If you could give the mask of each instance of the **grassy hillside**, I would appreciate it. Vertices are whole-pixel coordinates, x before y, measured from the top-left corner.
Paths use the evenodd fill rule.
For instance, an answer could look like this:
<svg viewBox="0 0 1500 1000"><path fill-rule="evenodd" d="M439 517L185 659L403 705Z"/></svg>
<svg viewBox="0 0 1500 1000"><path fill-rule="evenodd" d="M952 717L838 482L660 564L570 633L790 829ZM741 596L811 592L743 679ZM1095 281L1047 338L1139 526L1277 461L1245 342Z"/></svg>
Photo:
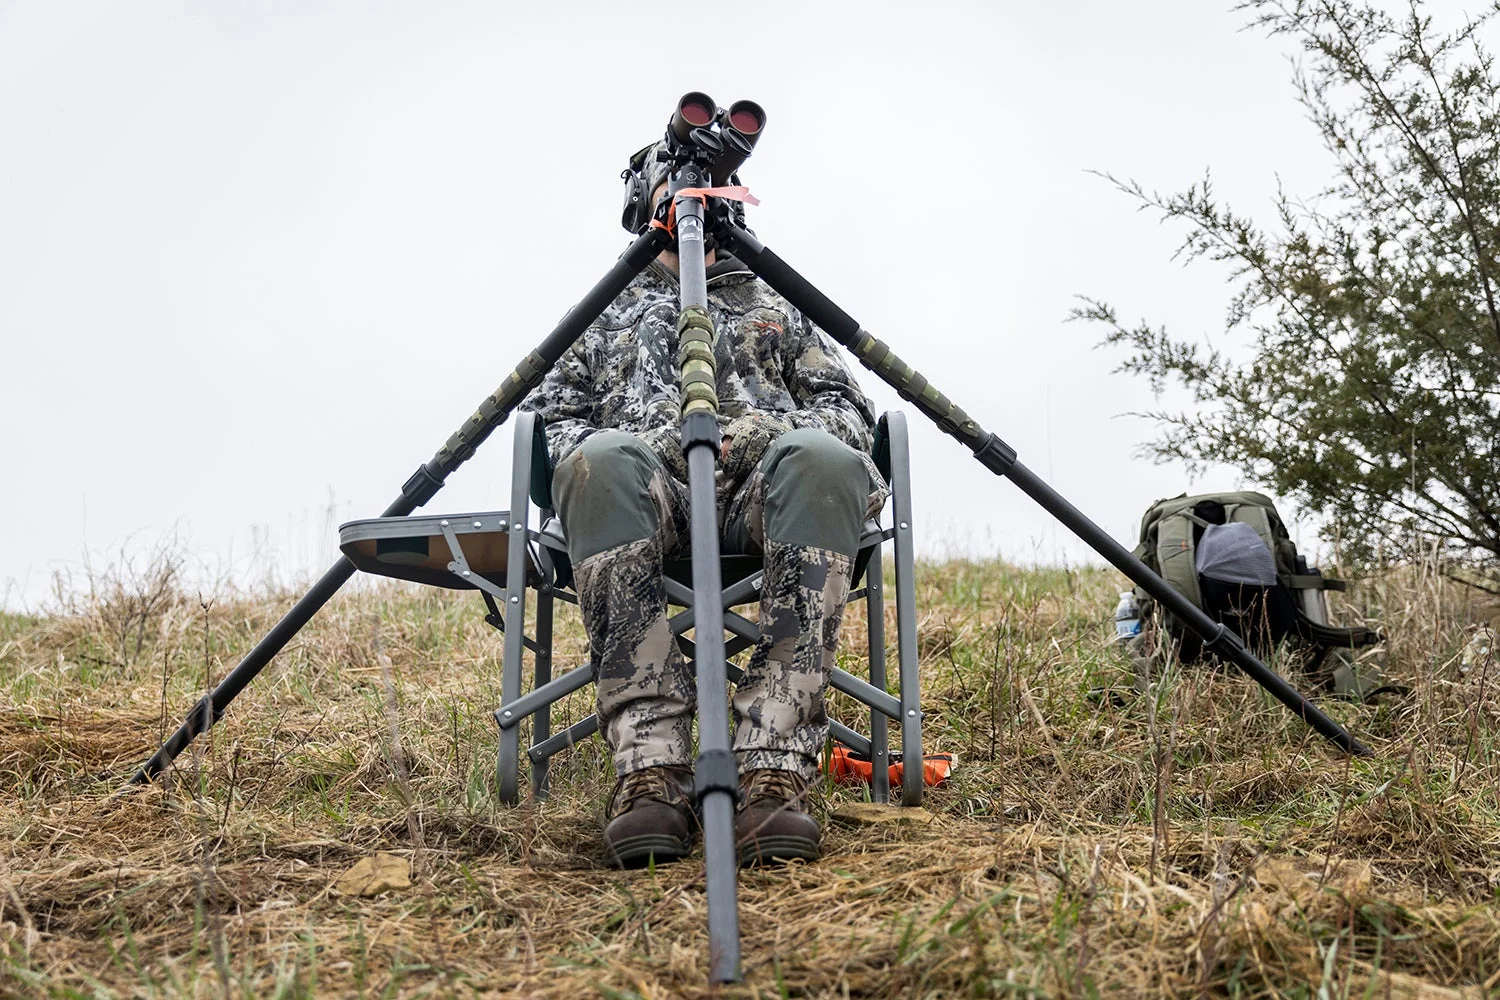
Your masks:
<svg viewBox="0 0 1500 1000"><path fill-rule="evenodd" d="M1500 665L1459 663L1470 620L1480 614L1455 587L1415 572L1363 580L1340 614L1377 620L1390 634L1386 668L1415 694L1382 706L1323 703L1378 752L1349 761L1237 674L1174 669L1137 694L1129 661L1107 641L1118 579L1103 571L1018 570L999 562L920 566L920 638L930 747L959 755L955 777L929 795L931 824L830 831L822 862L741 876L747 983L727 996L1479 997L1500 991ZM109 794L298 595L181 593L168 572L97 580L93 594L48 617L0 616L0 996L245 996L509 994L540 997L708 995L701 859L633 874L604 868L598 827L611 782L598 739L554 760L552 797L505 809L492 791L500 637L481 622L478 598L387 585L340 595L159 785L117 800ZM353 864L380 850L409 862L412 884L370 898L341 893L333 883ZM846 618L843 666L862 673L863 607ZM585 643L574 615L555 640L561 667L583 662ZM562 705L566 719L592 710L587 690ZM836 716L863 728L860 712L836 698ZM838 787L830 803L859 797Z"/></svg>

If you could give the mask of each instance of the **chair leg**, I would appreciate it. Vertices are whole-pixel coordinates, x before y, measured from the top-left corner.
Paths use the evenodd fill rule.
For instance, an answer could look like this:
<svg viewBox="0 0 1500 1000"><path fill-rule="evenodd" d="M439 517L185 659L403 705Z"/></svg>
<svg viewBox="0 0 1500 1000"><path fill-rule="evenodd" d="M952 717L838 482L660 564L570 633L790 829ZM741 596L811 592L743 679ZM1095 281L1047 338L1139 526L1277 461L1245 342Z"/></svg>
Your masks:
<svg viewBox="0 0 1500 1000"><path fill-rule="evenodd" d="M519 787L520 769L520 726L500 730L497 763L497 781L499 798L504 804L513 805L520 801ZM512 701L520 696L522 664L522 647L516 642L514 651L510 642L511 628L522 626L521 615L507 615L507 637L503 657L502 690L502 705ZM507 604L514 593L507 587ZM524 606L524 592L520 600Z"/></svg>
<svg viewBox="0 0 1500 1000"><path fill-rule="evenodd" d="M903 772L902 805L920 806L925 784L922 741L915 601L913 524L910 487L910 461L904 417L894 414L888 425L891 436L892 490L894 525L894 551L898 638L899 699L901 706Z"/></svg>
<svg viewBox="0 0 1500 1000"><path fill-rule="evenodd" d="M519 801L519 769L520 765L519 726L501 731L497 759L497 779L498 791L501 802L508 805L516 805Z"/></svg>
<svg viewBox="0 0 1500 1000"><path fill-rule="evenodd" d="M514 449L505 592L504 623L504 667L502 677L502 707L520 698L524 652L529 532L529 476L532 448L532 420L518 419ZM507 804L517 804L520 799L520 726L501 729L497 765L497 781L500 800Z"/></svg>
<svg viewBox="0 0 1500 1000"><path fill-rule="evenodd" d="M550 587L538 593L536 616L535 690L552 680L552 652L554 599ZM544 742L551 735L551 702L538 710L533 717L532 740L534 744ZM534 795L538 798L546 797L550 759L545 758L532 764L532 787Z"/></svg>
<svg viewBox="0 0 1500 1000"><path fill-rule="evenodd" d="M884 601L883 587L882 546L877 545L866 567L866 590L869 678L871 685L881 690L886 690L887 679L885 658ZM889 802L889 745L888 720L884 713L871 709L872 801L884 803Z"/></svg>
<svg viewBox="0 0 1500 1000"><path fill-rule="evenodd" d="M920 805L924 788L922 725L919 688L914 584L911 579L912 568L910 556L904 574L900 567L901 558L898 548L897 591L898 620L899 696L902 712L902 754L904 766L902 789L902 804L909 806Z"/></svg>
<svg viewBox="0 0 1500 1000"><path fill-rule="evenodd" d="M495 780L499 787L499 800L506 805L516 805L520 800L520 727L511 725L510 729L499 730L499 753L495 763ZM507 663L510 657L505 657L505 674L520 673L520 664ZM505 681L501 682L502 690L513 687L519 695L520 683L518 678L514 686Z"/></svg>
<svg viewBox="0 0 1500 1000"><path fill-rule="evenodd" d="M518 585L508 581L525 580L523 574L509 574L505 594L505 606L502 610L506 625L503 645L502 706L512 704L521 694L524 649L522 641L524 625L525 591L524 582ZM500 729L497 762L497 782L499 798L503 804L514 805L520 801L519 783L520 777L520 726Z"/></svg>

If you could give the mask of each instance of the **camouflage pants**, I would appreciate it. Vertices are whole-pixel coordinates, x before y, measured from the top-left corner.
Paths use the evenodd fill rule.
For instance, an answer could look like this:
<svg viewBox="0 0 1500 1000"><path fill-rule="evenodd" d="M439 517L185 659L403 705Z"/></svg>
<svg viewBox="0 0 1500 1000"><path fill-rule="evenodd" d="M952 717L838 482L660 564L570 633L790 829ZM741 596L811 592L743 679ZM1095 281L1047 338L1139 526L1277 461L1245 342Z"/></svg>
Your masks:
<svg viewBox="0 0 1500 1000"><path fill-rule="evenodd" d="M721 490L721 536L726 552L764 554L761 636L733 699L734 747L742 769L774 767L813 777L828 727L824 698L863 521L882 505L887 491L869 459L820 430L798 429L781 435L740 485ZM619 775L653 766L692 764L691 729L697 686L668 625L662 561L687 555L689 492L638 438L616 430L593 434L559 466L552 485L567 534L583 618L597 672L597 711Z"/></svg>

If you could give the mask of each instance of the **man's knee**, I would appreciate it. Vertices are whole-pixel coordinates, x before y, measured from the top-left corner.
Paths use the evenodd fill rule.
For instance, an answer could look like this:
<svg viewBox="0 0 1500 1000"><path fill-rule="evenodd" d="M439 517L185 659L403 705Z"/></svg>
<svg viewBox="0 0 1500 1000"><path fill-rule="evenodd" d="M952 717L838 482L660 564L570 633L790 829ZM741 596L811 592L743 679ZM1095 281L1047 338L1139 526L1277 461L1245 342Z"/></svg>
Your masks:
<svg viewBox="0 0 1500 1000"><path fill-rule="evenodd" d="M640 438L622 431L604 430L590 436L554 470L553 492L568 538L570 555L577 562L605 550L651 536L659 528L659 517L649 491L650 478L660 470L660 462Z"/></svg>
<svg viewBox="0 0 1500 1000"><path fill-rule="evenodd" d="M872 483L862 456L827 432L811 428L798 428L782 434L769 448L761 466L767 478L765 537L770 541L831 549L852 557L856 552Z"/></svg>

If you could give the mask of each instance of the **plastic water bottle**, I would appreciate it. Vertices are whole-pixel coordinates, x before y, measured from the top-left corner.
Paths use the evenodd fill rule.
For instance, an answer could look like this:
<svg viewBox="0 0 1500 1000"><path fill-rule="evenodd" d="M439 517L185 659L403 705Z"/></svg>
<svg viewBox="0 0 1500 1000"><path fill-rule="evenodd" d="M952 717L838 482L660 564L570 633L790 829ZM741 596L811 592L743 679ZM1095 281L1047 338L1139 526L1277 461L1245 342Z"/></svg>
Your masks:
<svg viewBox="0 0 1500 1000"><path fill-rule="evenodd" d="M1460 671L1466 674L1477 668L1487 668L1500 649L1495 631L1487 626L1480 626L1471 637L1461 655Z"/></svg>
<svg viewBox="0 0 1500 1000"><path fill-rule="evenodd" d="M1131 590L1120 593L1120 600L1116 607L1114 615L1117 642L1125 642L1140 634L1142 626L1139 607Z"/></svg>

